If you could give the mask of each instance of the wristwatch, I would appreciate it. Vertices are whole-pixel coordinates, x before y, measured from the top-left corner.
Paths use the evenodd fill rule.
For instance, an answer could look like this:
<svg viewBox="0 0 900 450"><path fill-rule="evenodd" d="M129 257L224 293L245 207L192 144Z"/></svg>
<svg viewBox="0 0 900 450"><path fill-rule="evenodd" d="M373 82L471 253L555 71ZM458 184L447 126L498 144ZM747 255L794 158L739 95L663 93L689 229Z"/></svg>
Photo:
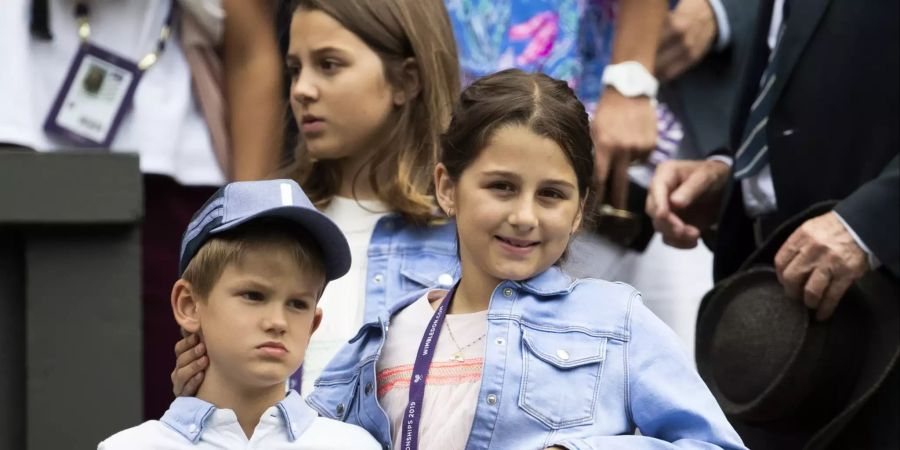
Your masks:
<svg viewBox="0 0 900 450"><path fill-rule="evenodd" d="M607 65L602 76L602 84L605 86L610 86L614 88L621 94L626 97L634 97L645 96L655 100L659 85L657 80L641 63L634 61L626 61L622 63Z"/></svg>

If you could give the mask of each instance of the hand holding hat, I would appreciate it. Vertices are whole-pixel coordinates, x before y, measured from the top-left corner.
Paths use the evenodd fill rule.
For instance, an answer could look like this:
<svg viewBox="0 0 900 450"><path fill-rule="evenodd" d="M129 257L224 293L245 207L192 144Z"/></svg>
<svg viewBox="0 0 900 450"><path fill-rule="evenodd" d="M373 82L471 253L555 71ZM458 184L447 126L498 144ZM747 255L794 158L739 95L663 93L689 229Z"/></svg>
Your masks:
<svg viewBox="0 0 900 450"><path fill-rule="evenodd" d="M859 246L834 212L830 211L806 221L794 232L780 248L773 260L778 278L789 296L796 299L801 299L808 308L816 310L816 319L821 320L828 319L832 315L840 300L852 283L862 277L869 268L866 254Z"/></svg>

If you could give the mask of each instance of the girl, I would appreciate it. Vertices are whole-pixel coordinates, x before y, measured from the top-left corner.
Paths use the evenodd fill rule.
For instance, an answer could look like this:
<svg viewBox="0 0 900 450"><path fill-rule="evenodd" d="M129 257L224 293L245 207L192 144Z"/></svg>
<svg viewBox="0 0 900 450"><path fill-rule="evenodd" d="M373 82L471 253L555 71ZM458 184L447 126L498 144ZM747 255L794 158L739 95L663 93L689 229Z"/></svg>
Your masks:
<svg viewBox="0 0 900 450"><path fill-rule="evenodd" d="M642 212L645 188L656 165L674 156L683 135L682 128L664 102L657 105L647 96L625 97L613 86L602 81L605 67L628 61L635 62L652 72L656 60L672 59L655 57L667 6L675 8L676 1L662 0L446 0L456 37L463 79L467 81L510 67L542 72L554 78L566 81L593 116L593 137L596 144L595 181L610 180L599 185L613 188L605 194L598 189L592 190L599 199L617 208L624 208L630 204L633 212ZM696 312L703 294L712 287L712 254L702 246L689 252L670 249L653 232L649 219L642 226L647 232L625 244L608 231L619 229L606 224L612 217L604 215L605 208L599 210L592 227L578 234L570 245L572 254L564 269L573 275L625 281L641 289L644 303L681 337L689 354L693 353L694 327ZM648 163L628 167L633 159L646 159Z"/></svg>
<svg viewBox="0 0 900 450"><path fill-rule="evenodd" d="M306 396L312 389L312 383L339 348L351 338L363 323L376 320L392 301L403 297L406 293L437 285L450 286L457 272L454 226L439 218L429 191L439 135L449 121L451 106L459 91L459 75L454 39L442 0L301 0L295 2L286 61L291 81L291 109L302 134L294 176L321 210L338 224L350 243L353 264L347 275L331 283L320 301L325 317L310 343L302 371L302 385L297 388ZM172 377L176 395L191 395L201 382L207 362L197 338L192 336L176 345L178 359Z"/></svg>
<svg viewBox="0 0 900 450"><path fill-rule="evenodd" d="M434 290L390 305L389 315L368 322L327 367L307 401L323 415L363 426L388 448L411 449L672 448L676 447L743 448L740 440L681 350L674 334L642 305L639 293L629 286L592 279L572 280L556 266L581 222L582 210L591 180L591 140L586 111L566 84L542 75L509 70L478 80L464 92L442 141L442 155L434 173L437 199L443 210L457 221L462 278L450 291Z"/></svg>

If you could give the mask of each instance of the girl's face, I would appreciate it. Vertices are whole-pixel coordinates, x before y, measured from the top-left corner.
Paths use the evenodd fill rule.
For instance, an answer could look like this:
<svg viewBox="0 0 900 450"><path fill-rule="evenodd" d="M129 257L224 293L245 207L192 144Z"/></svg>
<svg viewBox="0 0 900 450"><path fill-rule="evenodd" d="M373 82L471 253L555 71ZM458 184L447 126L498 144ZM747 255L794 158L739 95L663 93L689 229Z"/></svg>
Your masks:
<svg viewBox="0 0 900 450"><path fill-rule="evenodd" d="M571 236L580 224L582 206L575 172L562 150L553 140L540 136L522 125L499 128L482 152L461 174L457 181L453 182L444 166L440 163L435 171L438 200L444 210L451 210L457 221L463 277L480 276L495 284L502 280L521 280L529 278L547 269L561 257Z"/></svg>
<svg viewBox="0 0 900 450"><path fill-rule="evenodd" d="M290 102L293 113L310 155L316 159L360 159L365 157L382 129L390 112L402 99L387 80L381 58L359 38L326 13L317 10L309 11L299 9L294 13L291 24L289 49L286 59L291 78Z"/></svg>

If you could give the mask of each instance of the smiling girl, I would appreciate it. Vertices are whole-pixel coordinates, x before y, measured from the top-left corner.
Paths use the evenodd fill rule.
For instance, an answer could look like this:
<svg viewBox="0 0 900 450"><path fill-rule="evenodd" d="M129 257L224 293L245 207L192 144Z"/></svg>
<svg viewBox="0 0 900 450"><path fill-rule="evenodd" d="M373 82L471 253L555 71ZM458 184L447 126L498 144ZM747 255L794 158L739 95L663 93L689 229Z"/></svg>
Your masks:
<svg viewBox="0 0 900 450"><path fill-rule="evenodd" d="M437 200L445 212L457 221L462 278L449 292L439 289L392 304L387 315L368 322L326 368L307 402L322 414L364 427L386 447L397 449L681 448L743 448L741 442L681 349L673 332L643 306L639 293L628 285L592 279L572 279L557 268L573 234L579 227L592 173L591 141L586 111L566 84L543 75L508 70L483 78L466 89L456 107L451 124L442 139L442 153L434 172Z"/></svg>

